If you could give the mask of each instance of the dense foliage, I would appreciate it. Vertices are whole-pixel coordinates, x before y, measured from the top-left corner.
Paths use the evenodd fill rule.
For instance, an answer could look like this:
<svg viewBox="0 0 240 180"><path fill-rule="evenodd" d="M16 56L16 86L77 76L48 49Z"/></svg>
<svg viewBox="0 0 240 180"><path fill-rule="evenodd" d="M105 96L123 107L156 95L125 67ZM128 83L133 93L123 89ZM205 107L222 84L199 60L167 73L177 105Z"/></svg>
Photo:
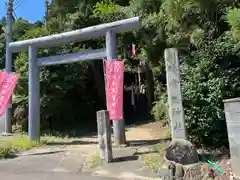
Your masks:
<svg viewBox="0 0 240 180"><path fill-rule="evenodd" d="M107 0L102 1L96 0L54 0L46 8L47 13L44 21L31 24L22 18L14 20L13 31L13 40L27 39L67 31L135 16L141 16L141 28L131 33L126 33L118 36L118 56L125 61L126 70L125 85L133 84L138 85L134 78L135 70L139 61L145 61L143 79L146 86L146 95L141 96L141 102L136 111L129 110L131 106L129 93L124 92L124 113L127 123L130 123L139 116L133 116L134 112L138 114L145 108L147 115L152 110L153 118L160 120L166 117L166 102L165 72L163 54L165 47L175 47L179 49L182 74L182 85L187 127L190 139L195 143L209 145L221 145L227 143L226 126L222 99L236 97L240 92L240 46L238 42L240 38L240 3L235 0L126 0L113 1ZM105 101L104 82L102 62L97 60L90 62L84 62L72 64L41 68L41 115L42 129L67 129L72 128L95 129L95 110L106 108ZM27 54L23 52L14 56L14 69L21 74L14 98L14 122L25 124L27 116L28 85L27 80L28 71ZM82 51L104 47L104 38L99 38L87 41L49 49L40 49L38 56L46 56L56 54ZM5 32L6 19L2 18L0 22L0 65L3 69ZM133 42L137 47L137 53L136 57L131 57L131 46ZM139 115L147 120L148 116Z"/></svg>
<svg viewBox="0 0 240 180"><path fill-rule="evenodd" d="M240 90L240 49L229 39L219 39L198 51L194 51L184 59L184 63L182 64L183 74L183 94L187 125L190 139L194 142L207 145L221 146L222 144L227 145L228 141L225 121L225 117L223 109L223 99L238 97Z"/></svg>

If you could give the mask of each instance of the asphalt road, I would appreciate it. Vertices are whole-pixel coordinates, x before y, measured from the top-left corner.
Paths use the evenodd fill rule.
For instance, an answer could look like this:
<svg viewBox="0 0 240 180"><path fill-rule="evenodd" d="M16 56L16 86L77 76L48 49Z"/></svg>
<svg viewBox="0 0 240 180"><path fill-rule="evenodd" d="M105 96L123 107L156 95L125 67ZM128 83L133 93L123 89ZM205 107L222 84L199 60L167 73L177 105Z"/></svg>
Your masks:
<svg viewBox="0 0 240 180"><path fill-rule="evenodd" d="M42 158L36 155L37 156L33 155L25 158L20 158L4 160L0 160L0 179L7 180L118 180L118 178L93 176L91 173L78 171L80 172L66 172L64 168L63 171L60 167L59 170L53 171L51 167L56 166L56 162L58 163L59 159L56 158L58 157L51 157L47 158L47 154L46 156Z"/></svg>
<svg viewBox="0 0 240 180"><path fill-rule="evenodd" d="M1 179L12 180L118 180L115 178L100 177L89 175L91 174L79 173L38 173L34 172L30 173L17 173L13 171L14 172L8 173L4 172L0 172Z"/></svg>
<svg viewBox="0 0 240 180"><path fill-rule="evenodd" d="M0 179L7 180L117 180L116 178L112 178L104 177L93 176L91 172L84 172L80 169L81 165L79 162L75 161L67 156L65 152L61 152L54 154L40 154L31 153L27 155L20 156L16 158L12 159L0 160Z"/></svg>

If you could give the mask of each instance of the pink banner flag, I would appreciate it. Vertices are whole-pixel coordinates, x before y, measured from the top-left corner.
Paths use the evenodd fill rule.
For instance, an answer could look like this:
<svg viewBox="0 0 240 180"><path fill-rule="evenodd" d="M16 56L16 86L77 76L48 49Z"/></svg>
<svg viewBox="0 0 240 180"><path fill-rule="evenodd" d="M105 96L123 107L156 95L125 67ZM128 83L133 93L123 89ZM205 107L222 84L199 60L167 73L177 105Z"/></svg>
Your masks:
<svg viewBox="0 0 240 180"><path fill-rule="evenodd" d="M124 61L119 61L113 60L115 61L106 60L108 61L105 61L106 84L106 89L107 105L109 113L109 116L110 120L122 120L123 118L123 90L124 70Z"/></svg>
<svg viewBox="0 0 240 180"><path fill-rule="evenodd" d="M9 73L9 74L5 72L1 72L0 75L0 81L2 80L2 82L0 82L0 112L0 116L5 112L9 99L12 94L17 82L18 76L16 73ZM3 73L5 74L2 74Z"/></svg>
<svg viewBox="0 0 240 180"><path fill-rule="evenodd" d="M1 85L3 81L6 77L7 73L5 72L0 72L0 85Z"/></svg>

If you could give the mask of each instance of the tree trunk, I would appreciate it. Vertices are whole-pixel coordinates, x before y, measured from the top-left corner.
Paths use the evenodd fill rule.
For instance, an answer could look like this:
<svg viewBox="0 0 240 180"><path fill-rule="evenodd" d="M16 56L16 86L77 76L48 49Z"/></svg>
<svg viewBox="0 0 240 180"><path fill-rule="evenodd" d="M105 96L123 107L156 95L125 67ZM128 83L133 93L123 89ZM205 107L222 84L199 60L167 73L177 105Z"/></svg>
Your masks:
<svg viewBox="0 0 240 180"><path fill-rule="evenodd" d="M104 76L103 68L103 64L101 60L93 60L95 61L90 61L92 66L94 78L98 94L98 108L101 108L106 109L105 87Z"/></svg>
<svg viewBox="0 0 240 180"><path fill-rule="evenodd" d="M148 112L150 112L152 108L152 104L154 100L154 88L153 75L151 66L147 61L145 65L146 71L146 75L147 87L147 91L148 107Z"/></svg>

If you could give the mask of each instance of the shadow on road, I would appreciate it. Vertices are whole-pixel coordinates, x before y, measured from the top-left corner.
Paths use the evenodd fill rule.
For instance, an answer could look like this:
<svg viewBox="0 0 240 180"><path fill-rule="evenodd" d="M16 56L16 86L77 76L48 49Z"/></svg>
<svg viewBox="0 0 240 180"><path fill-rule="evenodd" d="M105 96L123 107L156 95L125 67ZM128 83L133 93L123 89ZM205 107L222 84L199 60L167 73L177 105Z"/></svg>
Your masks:
<svg viewBox="0 0 240 180"><path fill-rule="evenodd" d="M158 144L164 141L165 140L159 139L155 140L136 140L128 141L128 145L131 146L139 146L137 147L142 146L150 146Z"/></svg>
<svg viewBox="0 0 240 180"><path fill-rule="evenodd" d="M127 157L122 157L114 158L112 162L113 163L118 163L128 161L137 161L139 157L137 156L125 156Z"/></svg>
<svg viewBox="0 0 240 180"><path fill-rule="evenodd" d="M33 156L46 155L55 154L63 152L66 152L64 150L61 150L57 151L53 151L47 152L35 153L29 154L29 156Z"/></svg>
<svg viewBox="0 0 240 180"><path fill-rule="evenodd" d="M91 141L85 141L75 140L77 141L65 142L50 142L46 144L49 145L56 146L59 145L59 146L66 145L86 145L97 144L97 142Z"/></svg>

